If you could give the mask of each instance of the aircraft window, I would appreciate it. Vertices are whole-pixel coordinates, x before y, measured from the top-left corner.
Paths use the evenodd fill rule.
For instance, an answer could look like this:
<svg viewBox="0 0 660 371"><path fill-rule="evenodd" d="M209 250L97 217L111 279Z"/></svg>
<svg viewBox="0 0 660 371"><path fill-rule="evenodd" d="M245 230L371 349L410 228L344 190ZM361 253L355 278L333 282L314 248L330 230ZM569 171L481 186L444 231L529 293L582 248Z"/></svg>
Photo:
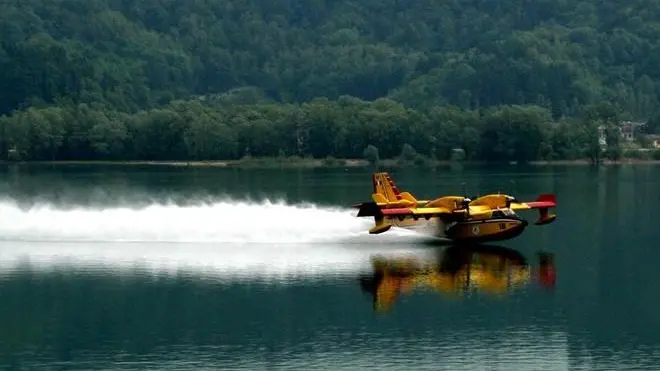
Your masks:
<svg viewBox="0 0 660 371"><path fill-rule="evenodd" d="M492 217L503 217L505 216L503 212L499 210L495 210L494 212L493 210Z"/></svg>

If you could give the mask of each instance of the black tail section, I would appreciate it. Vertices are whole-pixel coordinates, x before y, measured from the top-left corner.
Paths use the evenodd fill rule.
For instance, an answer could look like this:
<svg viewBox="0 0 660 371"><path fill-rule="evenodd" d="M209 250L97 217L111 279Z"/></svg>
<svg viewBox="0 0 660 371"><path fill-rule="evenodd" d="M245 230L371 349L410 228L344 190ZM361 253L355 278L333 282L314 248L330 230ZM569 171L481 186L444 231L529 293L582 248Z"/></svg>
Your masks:
<svg viewBox="0 0 660 371"><path fill-rule="evenodd" d="M366 202L353 206L359 209L357 217L373 217L375 225L369 231L370 234L377 234L385 232L389 230L392 226L391 224L384 221L384 216L379 206L374 202Z"/></svg>
<svg viewBox="0 0 660 371"><path fill-rule="evenodd" d="M368 217L372 216L380 219L383 215L381 211L379 206L374 202L365 202L354 206L359 209L357 217Z"/></svg>

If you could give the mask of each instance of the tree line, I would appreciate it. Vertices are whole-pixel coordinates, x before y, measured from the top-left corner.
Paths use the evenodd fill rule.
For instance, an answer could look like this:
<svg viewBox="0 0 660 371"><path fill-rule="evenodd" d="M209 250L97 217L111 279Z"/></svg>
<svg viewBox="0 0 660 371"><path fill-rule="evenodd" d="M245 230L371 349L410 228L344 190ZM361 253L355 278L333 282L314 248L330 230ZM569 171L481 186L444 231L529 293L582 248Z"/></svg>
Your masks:
<svg viewBox="0 0 660 371"><path fill-rule="evenodd" d="M254 0L129 1L123 0L5 0L0 6L0 150L2 158L10 153L22 159L206 159L277 155L359 157L376 148L381 158L411 151L440 159L450 156L453 148L462 148L469 159L546 159L602 156L595 146L598 124L614 125L613 118L649 121L649 131L657 131L660 47L660 23L653 10L657 0L600 0L479 1L313 0L301 2ZM612 135L605 156L616 157L621 153Z"/></svg>
<svg viewBox="0 0 660 371"><path fill-rule="evenodd" d="M463 159L482 161L523 161L591 158L598 161L602 153L598 140L598 126L610 127L608 158L620 158L617 125L620 119L615 108L607 103L586 107L581 117L553 121L550 110L537 106L499 106L478 110L466 110L455 107L436 106L429 110L416 110L387 98L366 101L353 97L343 96L336 100L321 98L298 104L262 103L242 104L203 100L174 101L162 107L133 114L107 110L102 107L87 104L32 107L0 119L0 126L16 159L29 160L208 160L291 156L321 158L367 158L373 161L383 158L405 157L413 161L419 157L449 161L459 148Z"/></svg>

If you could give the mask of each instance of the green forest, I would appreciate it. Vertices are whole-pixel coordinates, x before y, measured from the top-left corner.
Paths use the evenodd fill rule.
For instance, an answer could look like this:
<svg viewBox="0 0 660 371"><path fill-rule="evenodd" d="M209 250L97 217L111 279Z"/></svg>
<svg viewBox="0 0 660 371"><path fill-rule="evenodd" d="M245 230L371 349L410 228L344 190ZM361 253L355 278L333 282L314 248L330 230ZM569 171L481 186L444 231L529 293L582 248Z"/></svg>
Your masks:
<svg viewBox="0 0 660 371"><path fill-rule="evenodd" d="M660 0L500 0L415 0L301 0L2 0L0 10L0 159L33 161L102 160L197 161L266 157L365 158L372 160L398 158L448 160L459 154L462 159L480 161L521 161L617 158L636 155L644 140L623 144L617 128L622 119L648 123L641 130L650 134L660 129L658 94L660 87ZM603 149L598 139L600 125L606 128L607 145ZM643 152L660 160L659 151Z"/></svg>

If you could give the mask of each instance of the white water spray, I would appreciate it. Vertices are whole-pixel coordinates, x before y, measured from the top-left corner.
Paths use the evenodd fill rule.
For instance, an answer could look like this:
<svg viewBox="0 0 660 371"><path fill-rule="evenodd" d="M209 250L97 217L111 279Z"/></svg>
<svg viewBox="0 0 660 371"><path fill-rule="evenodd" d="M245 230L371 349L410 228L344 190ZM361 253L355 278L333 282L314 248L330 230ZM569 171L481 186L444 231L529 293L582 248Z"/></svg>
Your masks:
<svg viewBox="0 0 660 371"><path fill-rule="evenodd" d="M3 266L8 269L21 261L28 261L31 265L46 266L70 264L92 267L107 266L128 268L139 266L162 271L192 270L234 277L313 275L368 268L370 255L384 251L410 251L418 238L409 232L395 230L379 236L369 235L367 231L374 223L370 218L356 218L354 210L307 205L290 205L283 202L255 202L226 200L190 206L182 206L171 204L153 204L143 208L115 207L94 209L81 207L67 210L44 204L23 209L10 202L0 202L0 250Z"/></svg>
<svg viewBox="0 0 660 371"><path fill-rule="evenodd" d="M12 203L0 203L0 239L14 241L48 241L52 242L75 241L98 242L158 242L269 243L307 243L358 234L369 228L370 221L356 218L349 209L323 208L313 205L288 205L283 202L271 202L255 203L243 201L223 201L193 206L179 206L172 204L155 204L142 208L117 207L101 209L80 208L69 210L58 209L50 205L38 205L24 211Z"/></svg>

